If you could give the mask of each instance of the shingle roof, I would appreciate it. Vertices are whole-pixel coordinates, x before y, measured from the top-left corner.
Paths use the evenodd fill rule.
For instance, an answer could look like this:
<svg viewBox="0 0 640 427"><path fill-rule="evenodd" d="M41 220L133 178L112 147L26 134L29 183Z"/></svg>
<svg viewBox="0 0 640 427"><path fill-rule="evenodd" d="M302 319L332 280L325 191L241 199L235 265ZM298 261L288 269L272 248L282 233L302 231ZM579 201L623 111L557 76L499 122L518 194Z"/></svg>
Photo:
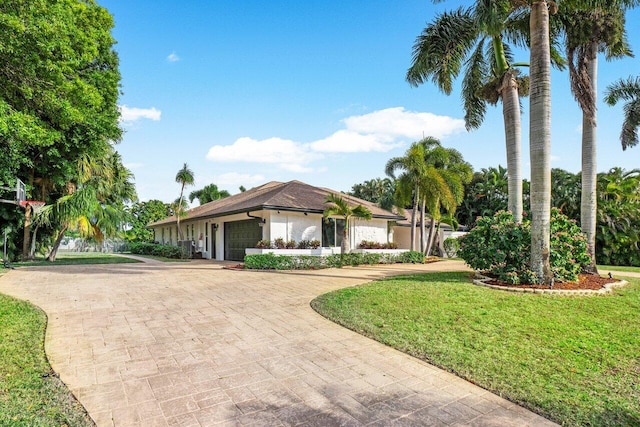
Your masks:
<svg viewBox="0 0 640 427"><path fill-rule="evenodd" d="M329 189L312 186L299 181L295 180L284 183L273 181L232 196L207 203L203 205L188 210L185 217L181 218L181 222L189 220L216 217L245 212L250 212L264 209L273 210L294 211L316 213L322 213L328 206L325 202L327 195L331 193L340 194L348 203L356 205L361 204L371 210L373 218L384 218L394 220L403 220L403 217L386 210L382 209L373 203ZM177 219L173 216L150 224L152 226L175 223Z"/></svg>

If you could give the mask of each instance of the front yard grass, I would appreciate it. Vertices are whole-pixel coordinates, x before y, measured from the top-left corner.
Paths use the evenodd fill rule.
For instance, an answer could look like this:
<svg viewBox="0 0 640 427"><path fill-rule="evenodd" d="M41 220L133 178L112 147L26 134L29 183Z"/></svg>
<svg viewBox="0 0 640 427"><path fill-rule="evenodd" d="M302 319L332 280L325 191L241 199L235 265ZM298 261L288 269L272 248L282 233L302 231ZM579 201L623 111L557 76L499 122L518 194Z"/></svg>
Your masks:
<svg viewBox="0 0 640 427"><path fill-rule="evenodd" d="M358 287L345 289L323 295L312 301L312 305L319 313L348 328L441 367L563 425L640 426L640 279L630 279L631 284L609 296L577 297L546 296L498 291L472 285L468 273L431 273L386 279Z"/></svg>
<svg viewBox="0 0 640 427"><path fill-rule="evenodd" d="M597 265L598 269L625 272L629 272L640 273L640 267L624 266L617 266L601 265Z"/></svg>
<svg viewBox="0 0 640 427"><path fill-rule="evenodd" d="M50 262L43 258L37 258L33 261L17 262L11 264L16 267L31 266L73 265L100 264L138 263L141 261L130 258L109 254L97 252L70 252L68 253L59 253L54 262Z"/></svg>
<svg viewBox="0 0 640 427"><path fill-rule="evenodd" d="M0 426L94 426L93 422L66 387L52 371L44 352L44 337L46 322L46 315L31 304L0 294Z"/></svg>

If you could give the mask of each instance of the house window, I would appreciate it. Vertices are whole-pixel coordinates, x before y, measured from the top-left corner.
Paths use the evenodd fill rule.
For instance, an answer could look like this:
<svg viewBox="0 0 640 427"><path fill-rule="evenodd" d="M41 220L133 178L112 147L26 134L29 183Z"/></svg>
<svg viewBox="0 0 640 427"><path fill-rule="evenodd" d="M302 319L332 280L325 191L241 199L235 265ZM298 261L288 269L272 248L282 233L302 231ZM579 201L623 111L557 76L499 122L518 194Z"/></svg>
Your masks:
<svg viewBox="0 0 640 427"><path fill-rule="evenodd" d="M169 244L172 244L172 227L170 227L169 230Z"/></svg>
<svg viewBox="0 0 640 427"><path fill-rule="evenodd" d="M328 247L341 246L344 231L345 221L342 219L337 219L331 218L322 221L322 247Z"/></svg>
<svg viewBox="0 0 640 427"><path fill-rule="evenodd" d="M191 228L191 236L192 240L195 240L194 223L193 225L192 223Z"/></svg>
<svg viewBox="0 0 640 427"><path fill-rule="evenodd" d="M163 227L161 232L162 240L163 245L165 242L165 230Z"/></svg>

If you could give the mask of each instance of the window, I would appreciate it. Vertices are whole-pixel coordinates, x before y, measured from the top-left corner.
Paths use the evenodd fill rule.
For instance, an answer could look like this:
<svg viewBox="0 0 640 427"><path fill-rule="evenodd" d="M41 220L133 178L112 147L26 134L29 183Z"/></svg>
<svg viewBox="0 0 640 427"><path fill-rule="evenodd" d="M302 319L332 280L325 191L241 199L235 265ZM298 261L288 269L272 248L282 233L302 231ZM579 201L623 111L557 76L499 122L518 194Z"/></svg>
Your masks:
<svg viewBox="0 0 640 427"><path fill-rule="evenodd" d="M195 240L195 236L194 225L193 223L191 226L191 236L192 240Z"/></svg>
<svg viewBox="0 0 640 427"><path fill-rule="evenodd" d="M204 226L205 230L205 251L208 252L209 250L209 224L207 221Z"/></svg>
<svg viewBox="0 0 640 427"><path fill-rule="evenodd" d="M162 240L163 245L165 242L165 230L163 227L161 232Z"/></svg>
<svg viewBox="0 0 640 427"><path fill-rule="evenodd" d="M337 219L331 218L322 221L322 247L336 247L341 246L344 231L345 221L342 219Z"/></svg>

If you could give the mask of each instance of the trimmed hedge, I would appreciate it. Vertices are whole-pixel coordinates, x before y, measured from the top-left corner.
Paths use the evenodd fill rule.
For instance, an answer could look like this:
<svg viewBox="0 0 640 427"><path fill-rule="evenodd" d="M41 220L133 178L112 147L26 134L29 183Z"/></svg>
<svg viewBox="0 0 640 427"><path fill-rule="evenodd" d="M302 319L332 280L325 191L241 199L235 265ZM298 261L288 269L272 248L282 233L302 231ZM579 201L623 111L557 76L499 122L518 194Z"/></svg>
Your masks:
<svg viewBox="0 0 640 427"><path fill-rule="evenodd" d="M183 249L183 248L171 245L142 242L130 242L129 249L132 254L149 255L175 259L184 259L188 258L188 254Z"/></svg>
<svg viewBox="0 0 640 427"><path fill-rule="evenodd" d="M397 254L371 253L350 253L342 255L338 254L326 256L315 256L303 255L299 256L277 255L271 253L251 255L247 255L244 260L245 268L250 269L273 270L304 270L330 268L339 268L345 266L374 265L379 264L408 263L424 263L424 255L420 252L410 251Z"/></svg>

